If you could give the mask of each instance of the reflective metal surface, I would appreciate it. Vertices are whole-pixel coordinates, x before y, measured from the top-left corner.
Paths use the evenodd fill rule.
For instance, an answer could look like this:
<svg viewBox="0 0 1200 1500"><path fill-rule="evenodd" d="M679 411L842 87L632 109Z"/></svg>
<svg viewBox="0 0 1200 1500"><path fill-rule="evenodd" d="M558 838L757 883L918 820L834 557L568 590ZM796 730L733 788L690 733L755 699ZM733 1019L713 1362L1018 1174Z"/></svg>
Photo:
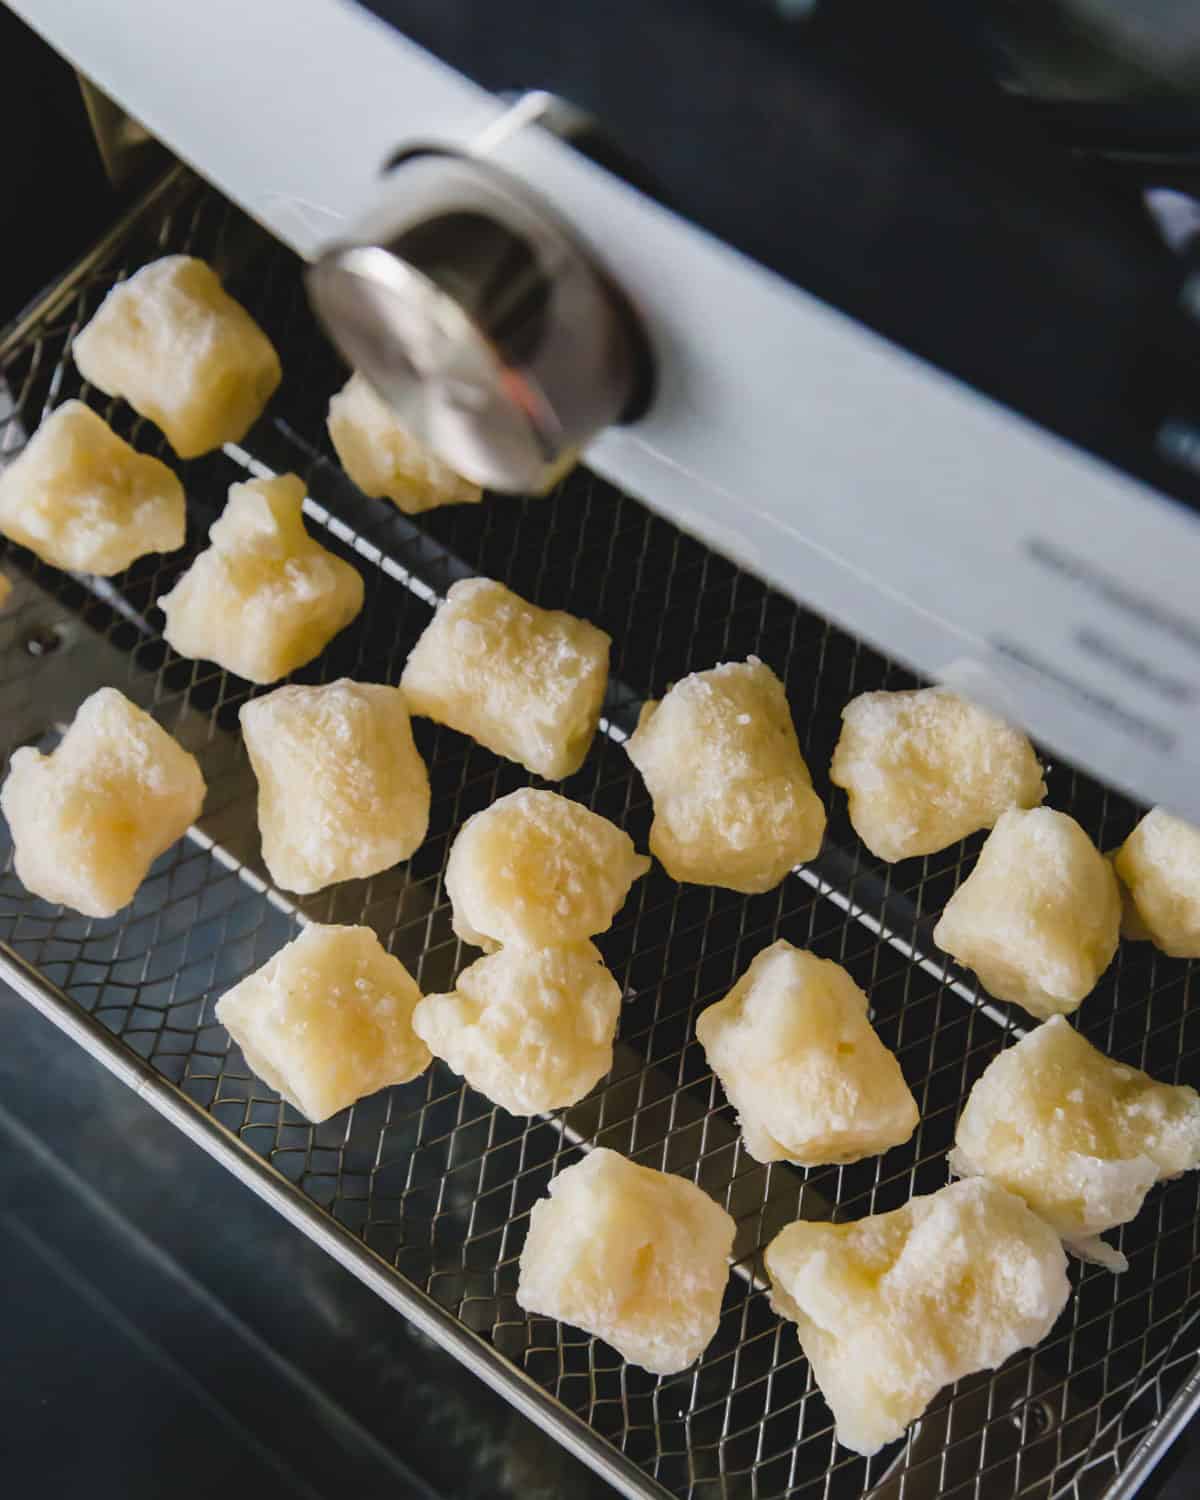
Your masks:
<svg viewBox="0 0 1200 1500"><path fill-rule="evenodd" d="M410 428L459 472L481 484L507 492L543 491L557 479L587 441L629 411L645 375L632 316L549 210L485 162L430 152L395 164L381 187L377 204L346 238L317 258L308 281L314 308L337 346L389 401Z"/></svg>
<svg viewBox="0 0 1200 1500"><path fill-rule="evenodd" d="M760 1247L796 1214L858 1218L940 1186L960 1100L989 1061L1028 1021L987 999L931 945L930 928L978 849L978 839L928 858L882 867L860 847L825 776L845 700L864 689L910 685L901 670L583 470L545 499L443 509L412 520L357 493L336 465L322 427L329 396L345 378L305 308L299 264L211 194L184 186L164 195L0 348L13 409L0 415L0 455L18 449L45 409L79 393L69 342L116 278L156 254L187 250L211 259L281 349L285 386L243 446L180 467L190 500L188 545L176 556L144 559L110 583L65 577L7 546L2 565L18 584L12 607L0 614L0 720L6 744L49 736L91 688L108 681L147 706L200 756L210 790L202 823L159 861L130 908L111 921L89 920L28 897L0 848L0 966L22 993L361 1279L629 1495L818 1500L1126 1499L1196 1400L1200 1328L1200 1173L1156 1189L1139 1218L1114 1237L1131 1261L1124 1276L1074 1265L1075 1294L1051 1336L1036 1350L947 1391L904 1442L867 1461L841 1450L792 1330L770 1312L761 1275ZM458 577L492 575L545 606L570 608L612 633L613 671L602 736L565 791L621 823L644 848L651 808L621 746L642 701L688 671L757 652L783 676L817 788L831 805L829 836L820 859L761 898L673 884L657 867L640 883L601 948L626 992L615 1071L576 1108L520 1121L491 1106L442 1066L312 1127L253 1077L212 1014L221 988L258 966L308 919L370 923L427 989L444 989L467 957L452 934L441 878L449 843L464 818L529 778L460 736L421 720L415 727L434 788L430 837L407 866L297 902L272 888L260 860L251 775L237 732L237 709L255 689L208 663L180 660L163 644L155 600L190 562L234 478L291 468L307 479L309 526L364 573L365 611L299 679L395 680L434 603ZM553 1174L597 1143L698 1180L738 1219L737 1259L715 1341L695 1368L662 1380L628 1367L600 1340L520 1311L513 1296L528 1213ZM694 1018L778 935L844 964L870 994L875 1023L915 1091L923 1116L914 1140L876 1160L806 1172L745 1157L732 1113L694 1038ZM1172 1080L1200 1082L1200 1007L1194 1004L1195 967L1128 943L1078 1018L1083 1033L1113 1055ZM1139 810L1060 762L1049 768L1050 797L1109 849L1131 828ZM123 434L171 461L155 429L84 390Z"/></svg>

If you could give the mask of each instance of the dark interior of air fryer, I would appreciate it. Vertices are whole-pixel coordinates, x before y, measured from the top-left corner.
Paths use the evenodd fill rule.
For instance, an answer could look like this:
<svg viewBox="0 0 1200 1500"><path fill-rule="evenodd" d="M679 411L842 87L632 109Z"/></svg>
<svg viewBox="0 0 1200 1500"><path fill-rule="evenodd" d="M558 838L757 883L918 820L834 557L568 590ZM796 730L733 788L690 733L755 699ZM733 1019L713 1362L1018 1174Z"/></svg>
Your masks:
<svg viewBox="0 0 1200 1500"><path fill-rule="evenodd" d="M1073 1262L1074 1295L1052 1335L1035 1350L945 1393L904 1442L867 1461L839 1448L793 1331L769 1309L758 1254L774 1232L797 1215L857 1219L943 1185L957 1111L973 1081L1026 1021L984 996L931 945L931 926L978 851L978 837L936 856L883 866L862 848L826 775L844 703L863 690L913 685L908 673L746 573L580 467L543 499L495 498L407 519L385 501L365 499L338 468L324 429L327 402L346 376L305 304L298 262L210 190L185 175L159 194L116 246L31 323L0 369L12 402L0 449L15 449L48 409L81 392L68 345L114 280L157 255L183 250L208 258L278 347L284 386L241 448L178 465L155 429L91 390L83 394L123 435L178 467L188 494L188 545L178 554L143 559L109 584L60 574L6 543L3 566L19 585L0 637L0 701L10 749L51 736L91 688L112 681L199 755L211 790L200 831L161 857L131 908L112 921L90 921L27 896L7 865L0 887L0 939L380 1257L678 1496L856 1497L878 1484L880 1496L1100 1495L1183 1381L1200 1346L1192 1299L1199 1279L1200 1176L1157 1188L1139 1217L1113 1237L1131 1262L1123 1276ZM464 962L440 882L450 842L464 818L531 778L523 771L429 720L414 725L434 786L429 837L407 866L297 902L271 888L259 855L250 771L237 732L237 709L255 689L208 663L178 659L162 641L156 601L191 562L234 481L263 470L298 472L309 487L308 527L359 569L367 586L363 614L294 680L397 681L406 656L450 582L476 573L499 579L532 601L586 617L613 637L604 731L565 791L617 822L645 849L651 806L621 744L642 703L688 672L756 653L784 679L804 752L831 815L824 853L763 897L676 884L656 865L599 944L625 991L615 1069L581 1104L547 1118L518 1119L491 1105L437 1062L427 1074L312 1127L254 1077L213 1017L215 1000L295 934L298 919L369 923L427 991L445 989ZM583 1332L523 1313L513 1298L528 1212L554 1174L597 1143L696 1180L732 1211L740 1227L719 1333L698 1366L670 1378L650 1377ZM778 936L843 964L870 996L874 1023L918 1097L922 1122L909 1144L858 1164L809 1170L753 1162L694 1036L694 1019ZM1189 1011L1189 965L1127 943L1077 1018L1081 1032L1111 1055L1172 1081L1194 1077L1200 1010ZM1075 815L1103 850L1126 836L1141 811L1065 765L1049 766L1050 803Z"/></svg>

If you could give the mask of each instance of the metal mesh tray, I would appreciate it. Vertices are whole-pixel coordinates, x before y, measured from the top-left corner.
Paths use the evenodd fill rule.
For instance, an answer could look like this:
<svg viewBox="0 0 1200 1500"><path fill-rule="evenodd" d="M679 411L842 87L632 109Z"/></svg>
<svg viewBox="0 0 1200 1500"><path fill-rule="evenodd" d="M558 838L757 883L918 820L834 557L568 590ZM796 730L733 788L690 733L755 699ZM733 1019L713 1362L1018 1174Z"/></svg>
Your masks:
<svg viewBox="0 0 1200 1500"><path fill-rule="evenodd" d="M990 1002L930 944L930 928L979 843L887 868L865 854L825 778L843 704L863 689L909 685L907 674L580 469L549 498L446 509L410 522L385 502L365 500L339 472L323 432L326 401L345 377L307 314L296 260L209 190L179 170L0 341L0 459L17 451L46 410L81 391L69 343L114 280L154 255L185 250L210 259L281 349L286 382L243 447L180 466L190 501L185 550L143 560L111 582L60 574L6 545L15 601L0 617L0 715L6 756L18 744L51 740L88 691L110 682L147 707L201 759L210 791L201 825L158 861L132 906L111 921L89 920L30 898L13 875L6 832L0 855L0 974L347 1266L629 1495L712 1497L1021 1497L1127 1498L1200 1400L1200 1173L1155 1190L1140 1217L1115 1236L1131 1262L1124 1276L1073 1265L1074 1297L1042 1346L945 1393L902 1443L867 1461L839 1449L792 1329L769 1311L758 1253L777 1228L799 1214L858 1218L942 1185L959 1102L991 1058L1022 1031L1022 1017ZM255 1079L212 1015L216 998L312 920L370 923L427 990L446 988L465 957L452 933L440 879L451 837L465 817L529 778L456 734L420 720L415 727L434 784L430 836L408 866L298 902L272 889L259 857L249 766L237 735L236 711L254 689L210 664L178 659L161 641L155 600L191 561L234 479L291 469L306 477L309 525L365 575L365 611L299 679L395 680L436 599L461 575L493 575L543 605L571 608L613 635L613 679L601 737L566 791L624 825L644 848L651 809L621 745L642 701L688 671L756 652L784 677L809 763L833 813L821 859L760 898L673 884L658 867L640 883L601 948L626 992L614 1072L578 1107L523 1121L491 1106L441 1065L314 1128ZM740 1230L718 1335L697 1367L666 1379L628 1367L601 1341L519 1310L513 1297L527 1214L554 1173L600 1142L698 1181L733 1212ZM752 1162L694 1037L693 1020L778 935L843 963L871 996L874 1022L919 1097L922 1124L908 1145L861 1164L807 1171ZM1200 1078L1200 1009L1189 1011L1190 966L1127 943L1077 1021L1105 1051L1174 1081ZM1049 769L1050 802L1075 814L1104 849L1127 834L1139 811L1064 765ZM119 431L173 464L156 430L84 389Z"/></svg>

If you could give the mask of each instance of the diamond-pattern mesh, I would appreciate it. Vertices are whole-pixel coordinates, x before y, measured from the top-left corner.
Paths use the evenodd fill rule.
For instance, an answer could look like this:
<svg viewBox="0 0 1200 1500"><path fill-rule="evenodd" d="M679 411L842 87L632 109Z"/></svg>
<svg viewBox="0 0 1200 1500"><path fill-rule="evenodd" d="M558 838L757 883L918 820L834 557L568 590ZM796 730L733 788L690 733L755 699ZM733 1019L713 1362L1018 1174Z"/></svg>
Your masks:
<svg viewBox="0 0 1200 1500"><path fill-rule="evenodd" d="M642 1468L647 1490L691 1497L883 1497L1101 1497L1180 1388L1200 1353L1199 1177L1157 1189L1138 1220L1113 1237L1131 1260L1126 1275L1073 1266L1077 1295L1038 1351L947 1392L905 1441L868 1462L839 1449L792 1330L769 1311L758 1254L772 1233L798 1214L857 1218L942 1185L957 1110L967 1089L1023 1020L988 1001L932 947L930 927L978 848L978 838L931 858L883 867L860 847L825 779L843 704L857 691L910 683L905 673L581 469L544 500L499 499L409 519L358 494L336 466L324 432L324 406L345 376L306 311L297 262L210 191L182 175L99 264L61 291L2 357L0 456L16 451L47 409L81 392L69 345L114 279L159 253L187 250L210 259L281 349L286 383L242 449L178 466L189 496L189 542L180 554L144 559L111 583L65 577L8 545L16 602L0 618L0 694L8 751L52 736L88 692L109 681L148 707L201 758L210 790L201 828L161 858L130 908L111 921L92 921L30 898L13 875L6 835L0 893L0 940L227 1129L229 1149L255 1152L412 1285L432 1298ZM395 680L437 593L472 572L496 577L543 605L568 608L610 631L614 644L606 733L564 790L619 822L645 847L651 809L621 746L640 702L688 671L756 652L784 677L817 787L832 809L826 850L812 867L758 898L674 884L656 866L600 944L626 992L615 1071L582 1104L548 1119L514 1120L440 1066L313 1128L253 1077L212 1016L216 998L290 938L304 919L370 923L427 990L444 988L467 959L453 935L440 881L450 840L465 817L530 778L456 734L420 720L415 729L434 784L430 837L407 866L297 902L271 889L259 857L251 775L235 729L237 709L255 689L207 663L180 660L163 645L155 603L199 549L229 485L256 463L306 477L312 528L364 573L365 611L298 680ZM606 1344L518 1309L513 1295L528 1212L553 1174L598 1142L698 1180L739 1219L738 1257L717 1338L696 1368L661 1380L626 1366ZM917 1094L923 1117L911 1144L861 1164L807 1171L752 1162L694 1036L694 1018L778 935L843 963L871 996L874 1020ZM1082 1031L1111 1054L1175 1081L1200 1076L1200 1010L1189 1010L1190 966L1129 943L1078 1017ZM1139 811L1065 765L1050 768L1051 804L1072 811L1105 849L1122 839ZM81 394L141 448L174 462L156 430L92 391Z"/></svg>

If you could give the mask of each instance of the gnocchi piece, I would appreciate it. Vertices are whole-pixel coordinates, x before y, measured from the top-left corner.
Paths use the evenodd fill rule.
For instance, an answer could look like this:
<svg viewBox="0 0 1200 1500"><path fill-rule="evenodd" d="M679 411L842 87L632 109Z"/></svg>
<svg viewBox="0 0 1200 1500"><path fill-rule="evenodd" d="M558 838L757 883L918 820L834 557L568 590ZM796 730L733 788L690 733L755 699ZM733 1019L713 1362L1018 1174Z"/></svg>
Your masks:
<svg viewBox="0 0 1200 1500"><path fill-rule="evenodd" d="M865 1456L898 1439L943 1387L971 1373L998 1367L1013 1354L1040 1341L1051 1330L1069 1296L1066 1259L1058 1236L1017 1198L983 1178L914 1198L897 1210L842 1224L798 1221L784 1229L764 1252L774 1311L793 1321L815 1379L835 1417L837 1441Z"/></svg>
<svg viewBox="0 0 1200 1500"><path fill-rule="evenodd" d="M174 254L148 264L110 291L93 317L73 341L73 359L83 378L111 397L122 397L141 415L157 423L180 458L191 458L231 442L239 442L262 412L283 377L280 362L270 341L243 307L224 291L216 274L203 260Z"/></svg>
<svg viewBox="0 0 1200 1500"><path fill-rule="evenodd" d="M830 767L831 782L847 790L849 817L856 832L873 855L890 862L937 852L979 830L992 827L1006 809L1039 806L1047 793L1040 766L1028 737L989 712L941 688L910 691L864 693L842 710L843 727Z"/></svg>
<svg viewBox="0 0 1200 1500"><path fill-rule="evenodd" d="M973 872L951 897L932 935L938 947L975 971L985 988L996 998L1016 1003L1038 1018L1075 1011L1109 965L1117 947L1121 911L1118 887L1110 865L1073 818L1055 810L1041 808L1003 812L985 843Z"/></svg>
<svg viewBox="0 0 1200 1500"><path fill-rule="evenodd" d="M622 992L591 942L576 946L557 948L507 947L472 964L459 975L453 993L425 996L414 1014L414 1029L432 1051L479 1092L514 1115L532 1115L578 1103L613 1066L613 1048Z"/></svg>
<svg viewBox="0 0 1200 1500"><path fill-rule="evenodd" d="M401 682L413 713L431 718L475 739L479 744L547 779L560 780L578 770L594 737L606 688L610 637L596 627L565 612L546 610L527 602L494 580L476 577L455 583L411 652Z"/></svg>
<svg viewBox="0 0 1200 1500"><path fill-rule="evenodd" d="M302 519L303 483L296 475L232 484L225 510L209 531L211 546L199 554L171 591L157 601L167 617L164 635L170 647L184 657L210 660L253 683L271 684L314 658L360 611L364 597L363 581L355 568L324 548L307 533Z"/></svg>
<svg viewBox="0 0 1200 1500"><path fill-rule="evenodd" d="M524 787L501 798L466 821L455 838L445 871L445 887L453 908L453 930L463 941L489 950L511 942L539 948L577 944L609 928L634 881L649 870L650 860L638 854L630 837L602 816L556 793Z"/></svg>
<svg viewBox="0 0 1200 1500"><path fill-rule="evenodd" d="M1094 1237L1134 1218L1154 1183L1200 1167L1200 1096L1193 1088L1159 1083L1142 1071L1112 1061L1075 1031L1062 1016L1054 1016L992 1061L972 1089L959 1119L949 1165L960 1177L985 1176L1020 1197L1078 1251L1117 1270L1126 1269L1125 1257Z"/></svg>
<svg viewBox="0 0 1200 1500"><path fill-rule="evenodd" d="M249 757L258 783L258 817L264 860L275 884L295 893L310 894L336 882L368 877L410 857L425 837L429 821L430 787L426 767L414 743L405 698L398 687L341 680L322 686L287 685L243 705L239 716Z"/></svg>
<svg viewBox="0 0 1200 1500"><path fill-rule="evenodd" d="M257 970L232 988L217 1003L216 1016L240 1048L251 1071L313 1123L319 1123L366 1096L391 1085L409 1082L428 1068L431 1054L412 1028L412 1015L421 993L402 963L384 949L374 932L367 927L312 924Z"/></svg>
<svg viewBox="0 0 1200 1500"><path fill-rule="evenodd" d="M870 1026L867 997L842 967L781 940L759 953L727 997L701 1012L695 1028L709 1062L738 1113L746 1150L759 1162L786 1160L805 1166L852 1162L907 1141L918 1121L918 1109L897 1062Z"/></svg>
<svg viewBox="0 0 1200 1500"><path fill-rule="evenodd" d="M1146 814L1113 857L1114 867L1130 899L1133 920L1125 936L1151 940L1168 955L1180 958L1200 958L1200 829L1158 807Z"/></svg>
<svg viewBox="0 0 1200 1500"><path fill-rule="evenodd" d="M198 763L157 722L113 687L100 688L84 701L57 747L48 756L27 745L14 751L0 797L0 806L13 836L15 873L27 890L47 901L64 905L90 917L110 917L131 901L155 859L180 838L199 815L206 789Z"/></svg>
<svg viewBox="0 0 1200 1500"><path fill-rule="evenodd" d="M572 1325L605 1340L628 1361L658 1375L676 1374L699 1358L717 1331L735 1229L734 1220L700 1188L678 1176L637 1165L610 1149L598 1148L551 1180L548 1196L533 1206L528 1235L521 1255L517 1302L524 1310Z"/></svg>
<svg viewBox="0 0 1200 1500"><path fill-rule="evenodd" d="M669 875L678 881L718 886L744 893L762 893L776 886L793 867L815 857L821 848L826 818L798 744L783 685L765 664L753 656L740 663L727 663L687 677L675 684L660 702L647 702L626 749L642 776L655 806L649 846Z"/></svg>
<svg viewBox="0 0 1200 1500"><path fill-rule="evenodd" d="M70 400L47 417L19 456L0 475L0 531L54 567L106 576L117 574L144 554L177 550L185 541L185 495L179 480L167 465L150 456L138 453L82 402Z"/></svg>
<svg viewBox="0 0 1200 1500"><path fill-rule="evenodd" d="M362 375L356 372L330 402L327 425L334 448L347 475L367 496L388 498L405 514L416 514L447 504L476 503L483 499L480 486L461 477L405 429L399 418Z"/></svg>

